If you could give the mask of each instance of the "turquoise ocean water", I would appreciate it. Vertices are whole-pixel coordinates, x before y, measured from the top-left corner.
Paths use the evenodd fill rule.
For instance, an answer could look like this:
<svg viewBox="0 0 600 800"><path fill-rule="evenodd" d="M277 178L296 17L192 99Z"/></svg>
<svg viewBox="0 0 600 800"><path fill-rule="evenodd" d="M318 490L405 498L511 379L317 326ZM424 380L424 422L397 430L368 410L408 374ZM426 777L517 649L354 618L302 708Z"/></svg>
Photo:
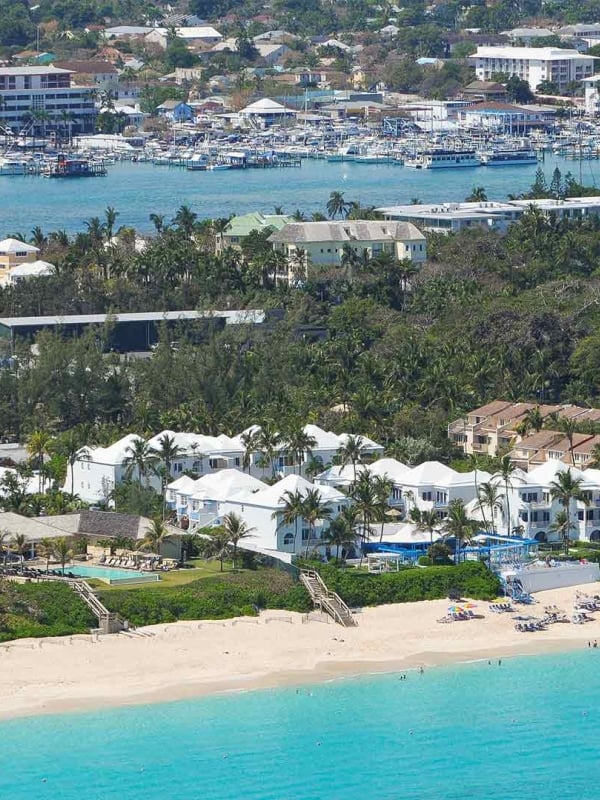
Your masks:
<svg viewBox="0 0 600 800"><path fill-rule="evenodd" d="M0 797L21 800L44 798L55 800L155 800L169 798L180 800L380 800L576 800L600 798L598 753L600 748L600 650L584 650L575 653L498 661L427 670L423 675L410 672L404 682L396 675L370 676L307 687L229 695L175 703L9 721L0 725Z"/></svg>
<svg viewBox="0 0 600 800"><path fill-rule="evenodd" d="M330 191L342 190L346 198L377 206L410 203L414 197L426 202L463 201L475 186L484 186L490 199L505 199L508 194L523 192L531 186L536 169L535 165L528 166L421 171L398 166L331 163L320 160L304 160L302 168L205 172L191 172L181 168L158 167L148 164L119 163L111 167L106 178L71 180L49 180L38 176L0 177L0 236L20 231L28 236L31 229L38 224L45 231L63 228L70 232L81 230L85 219L101 215L109 204L119 211L118 225L134 226L141 231L154 230L148 218L150 213L161 213L169 220L181 204L190 204L200 218L226 216L256 210L271 212L276 204L291 213L298 208L308 214L318 210L324 211ZM549 180L555 165L564 173L570 170L579 180L579 163L548 155L543 166ZM600 180L600 162L586 161L581 163L581 178L584 184L593 185Z"/></svg>

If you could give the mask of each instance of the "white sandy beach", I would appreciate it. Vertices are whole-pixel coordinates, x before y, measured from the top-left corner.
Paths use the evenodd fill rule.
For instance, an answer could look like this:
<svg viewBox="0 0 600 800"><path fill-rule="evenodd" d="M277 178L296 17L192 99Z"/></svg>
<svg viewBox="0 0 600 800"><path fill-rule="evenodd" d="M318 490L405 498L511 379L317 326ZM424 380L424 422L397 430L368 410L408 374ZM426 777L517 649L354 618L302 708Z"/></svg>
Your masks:
<svg viewBox="0 0 600 800"><path fill-rule="evenodd" d="M587 647L588 640L600 639L600 612L594 621L581 625L558 623L544 631L526 634L515 631L512 615L490 613L487 603L478 602L475 613L484 615L481 619L441 624L436 621L447 613L448 600L365 608L357 617L359 626L347 629L313 615L309 622L300 614L276 611L264 612L260 617L222 621L182 622L141 628L134 633L94 638L89 635L50 639L28 639L0 645L0 718L173 700L213 693L309 683L368 672L394 671L477 659L539 653ZM537 605L518 608L522 615L543 616L543 606L554 604L571 616L576 586L537 594ZM585 591L596 591L593 585L579 588Z"/></svg>

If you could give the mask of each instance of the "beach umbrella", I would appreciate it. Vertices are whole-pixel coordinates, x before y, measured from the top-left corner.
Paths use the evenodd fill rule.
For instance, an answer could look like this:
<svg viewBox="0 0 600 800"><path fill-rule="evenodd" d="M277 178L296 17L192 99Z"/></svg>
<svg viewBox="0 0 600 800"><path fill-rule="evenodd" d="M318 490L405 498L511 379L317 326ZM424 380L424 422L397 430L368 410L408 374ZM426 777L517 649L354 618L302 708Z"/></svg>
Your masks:
<svg viewBox="0 0 600 800"><path fill-rule="evenodd" d="M461 606L464 609L472 609L477 608L477 605L471 602L466 602L468 603L462 603Z"/></svg>

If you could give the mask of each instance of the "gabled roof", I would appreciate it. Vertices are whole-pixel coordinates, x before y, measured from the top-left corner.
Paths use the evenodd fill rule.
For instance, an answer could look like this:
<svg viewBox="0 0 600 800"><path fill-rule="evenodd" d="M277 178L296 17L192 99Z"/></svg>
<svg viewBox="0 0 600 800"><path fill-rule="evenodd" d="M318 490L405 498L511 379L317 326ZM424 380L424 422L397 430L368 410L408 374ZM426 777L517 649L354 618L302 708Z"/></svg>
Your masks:
<svg viewBox="0 0 600 800"><path fill-rule="evenodd" d="M399 461L393 458L381 458L368 466L369 471L375 475L382 476L386 476L391 480L395 482L401 480L411 468Z"/></svg>
<svg viewBox="0 0 600 800"><path fill-rule="evenodd" d="M0 255L9 254L13 254L18 252L35 253L39 253L39 248L14 238L7 238L0 241Z"/></svg>
<svg viewBox="0 0 600 800"><path fill-rule="evenodd" d="M269 241L276 243L338 242L343 243L357 241L384 241L425 240L425 237L416 226L408 222L380 221L346 221L296 222L286 225L278 232L269 237Z"/></svg>
<svg viewBox="0 0 600 800"><path fill-rule="evenodd" d="M556 459L550 459L534 469L527 474L528 484L545 486L555 480L558 473L565 472L570 469L572 474L573 478L586 478L583 472Z"/></svg>
<svg viewBox="0 0 600 800"><path fill-rule="evenodd" d="M279 230L286 224L293 221L293 217L289 215L261 214L260 212L251 212L247 214L233 217L229 222L225 231L226 236L245 236L254 230L261 231L268 227Z"/></svg>
<svg viewBox="0 0 600 800"><path fill-rule="evenodd" d="M226 501L242 494L260 493L261 490L266 490L269 486L253 476L235 469L225 469L218 472L204 476L195 482L192 499L196 499L220 501Z"/></svg>
<svg viewBox="0 0 600 800"><path fill-rule="evenodd" d="M424 484L428 485L438 483L445 485L448 480L457 474L454 470L438 461L427 461L409 470L403 477L403 482L408 485L419 484Z"/></svg>
<svg viewBox="0 0 600 800"><path fill-rule="evenodd" d="M491 473L480 470L476 470L471 472L461 473L458 472L453 475L447 477L447 479L443 481L443 485L450 487L450 486L454 487L463 485L470 486L481 485L481 484L489 481L491 477Z"/></svg>
<svg viewBox="0 0 600 800"><path fill-rule="evenodd" d="M168 484L166 488L175 492L187 494L192 492L196 484L196 480L187 475L182 475L182 476Z"/></svg>
<svg viewBox="0 0 600 800"><path fill-rule="evenodd" d="M238 501L265 508L276 509L283 506L285 492L299 492L304 495L312 489L316 489L319 493L322 502L332 503L345 500L345 495L331 487L313 484L302 477L291 473L273 485L253 494L248 494L238 497Z"/></svg>
<svg viewBox="0 0 600 800"><path fill-rule="evenodd" d="M138 440L142 438L136 434L128 434L107 447L88 447L80 451L85 456L86 452L88 457L86 460L97 463L116 466L121 465L128 455L128 449Z"/></svg>

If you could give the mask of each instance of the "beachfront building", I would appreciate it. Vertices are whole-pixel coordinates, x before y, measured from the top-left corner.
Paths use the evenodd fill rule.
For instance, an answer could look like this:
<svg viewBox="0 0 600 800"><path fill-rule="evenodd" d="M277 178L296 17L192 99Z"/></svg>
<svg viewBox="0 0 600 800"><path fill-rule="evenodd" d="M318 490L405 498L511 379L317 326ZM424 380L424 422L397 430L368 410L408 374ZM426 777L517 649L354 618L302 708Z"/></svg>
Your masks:
<svg viewBox="0 0 600 800"><path fill-rule="evenodd" d="M421 230L443 233L457 232L466 228L482 228L506 231L511 224L520 220L532 205L545 216L551 216L557 220L579 220L600 215L600 196L559 199L550 198L525 200L466 202L441 202L429 204L388 206L376 209L387 220L411 222Z"/></svg>
<svg viewBox="0 0 600 800"><path fill-rule="evenodd" d="M284 124L292 121L297 114L295 110L288 108L282 104L268 98L263 98L250 104L238 112L237 116L240 122L245 122L248 126L256 128L267 128L275 124Z"/></svg>
<svg viewBox="0 0 600 800"><path fill-rule="evenodd" d="M244 239L252 232L263 233L268 230L272 232L279 231L287 224L293 222L293 216L282 214L263 214L259 212L251 212L247 214L232 217L223 231L216 234L216 248L217 254L229 247L239 250Z"/></svg>
<svg viewBox="0 0 600 800"><path fill-rule="evenodd" d="M0 94L2 101L0 108L0 125L17 133L33 124L36 131L44 133L46 129L62 124L60 119L68 117L71 132L93 132L97 112L92 94L88 88L72 86L71 79L73 71L52 66L28 66L26 67L0 67ZM41 119L41 112L45 112L47 119ZM36 122L35 115L37 111L39 117ZM33 123L30 122L32 113L34 117Z"/></svg>
<svg viewBox="0 0 600 800"><path fill-rule="evenodd" d="M12 238L8 238L0 241L0 285L6 285L11 282L11 273L14 269L23 265L31 265L36 261L39 248L16 239Z"/></svg>
<svg viewBox="0 0 600 800"><path fill-rule="evenodd" d="M556 84L561 92L566 90L569 83L582 80L592 75L594 70L594 57L580 54L577 50L549 47L538 48L534 47L512 47L480 46L474 55L467 58L475 67L476 75L479 80L490 81L494 75L501 73L511 77L515 76L527 82L534 93L541 82L547 81Z"/></svg>
<svg viewBox="0 0 600 800"><path fill-rule="evenodd" d="M405 222L344 220L325 222L294 222L286 225L269 238L275 251L283 255L288 269L278 277L283 280L290 281L306 276L310 264L316 267L345 266L352 252L357 259L365 257L371 259L386 254L397 260L409 260L418 265L426 260L426 239L414 224Z"/></svg>

